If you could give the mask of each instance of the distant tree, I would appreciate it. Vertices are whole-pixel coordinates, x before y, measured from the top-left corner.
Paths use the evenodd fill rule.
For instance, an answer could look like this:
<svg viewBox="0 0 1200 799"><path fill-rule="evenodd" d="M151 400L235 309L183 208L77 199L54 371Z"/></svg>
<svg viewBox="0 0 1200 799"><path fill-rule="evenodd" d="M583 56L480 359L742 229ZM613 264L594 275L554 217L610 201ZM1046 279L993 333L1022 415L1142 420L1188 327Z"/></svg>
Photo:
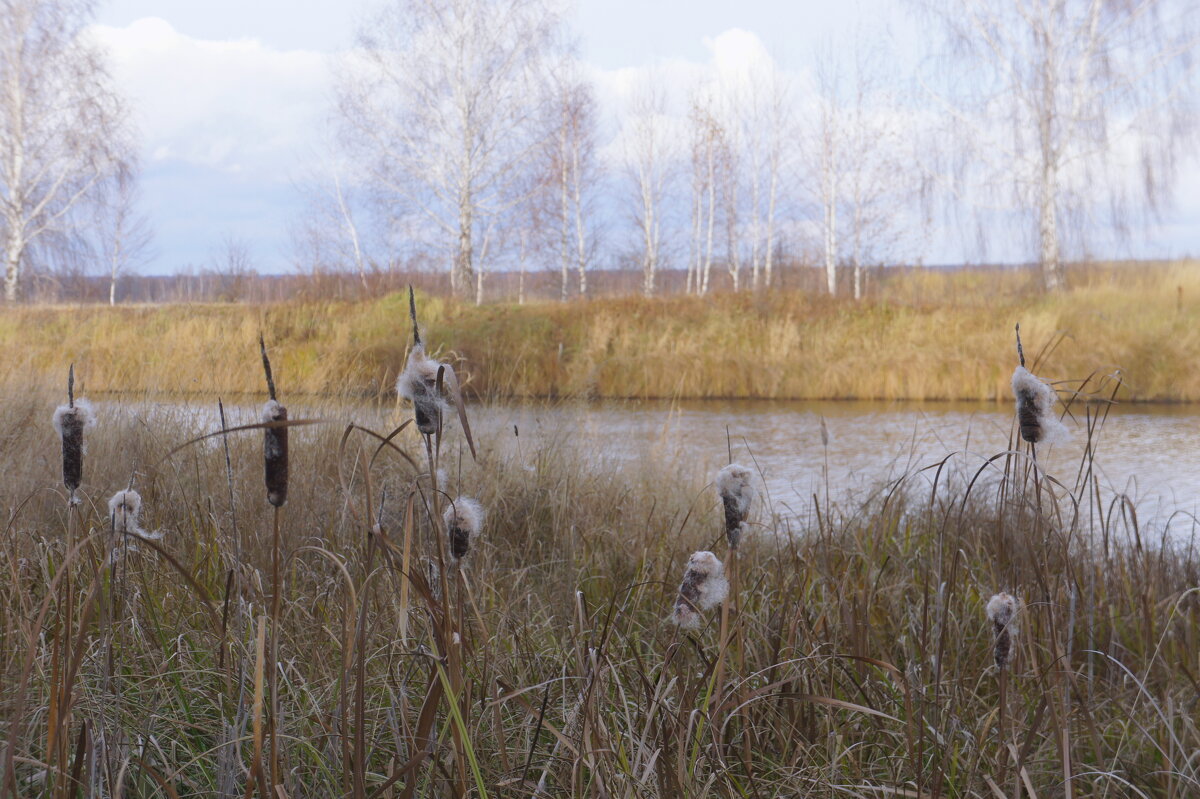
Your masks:
<svg viewBox="0 0 1200 799"><path fill-rule="evenodd" d="M788 134L794 123L788 84L775 64L752 70L746 77L749 87L740 93L741 103L737 114L743 151L744 179L748 185L746 217L749 221L750 256L753 287L771 286L777 240L780 193L789 187L784 182L787 168Z"/></svg>
<svg viewBox="0 0 1200 799"><path fill-rule="evenodd" d="M595 249L594 198L601 177L595 142L597 119L596 103L591 86L579 74L577 67L568 62L561 65L552 80L554 93L553 112L557 117L550 164L553 180L547 184L554 187L557 200L555 216L558 230L561 283L560 300L568 299L570 271L576 272L580 297L587 294L587 271Z"/></svg>
<svg viewBox="0 0 1200 799"><path fill-rule="evenodd" d="M661 87L652 76L647 83L637 88L630 103L629 112L622 135L622 154L633 219L638 233L642 272L642 292L651 297L656 291L656 279L663 257L663 231L668 192L674 166L675 150L666 116L666 99Z"/></svg>
<svg viewBox="0 0 1200 799"><path fill-rule="evenodd" d="M80 35L91 16L92 4L86 0L0 0L0 225L6 302L15 302L19 298L22 269L36 244L59 234L64 240L72 238L67 229L87 218L77 209L96 198L98 188L114 173L128 151L125 108L112 85L101 54Z"/></svg>
<svg viewBox="0 0 1200 799"><path fill-rule="evenodd" d="M1013 206L1032 218L1044 287L1053 290L1064 285L1061 268L1065 218L1076 218L1075 231L1081 235L1098 214L1113 228L1123 228L1136 208L1152 211L1169 198L1176 159L1183 149L1195 146L1195 55L1199 6L1192 0L931 0L923 4L944 29L946 43L926 84L953 132L946 140L956 144L954 175L945 182L979 206L1002 191Z"/></svg>
<svg viewBox="0 0 1200 799"><path fill-rule="evenodd" d="M864 266L883 264L909 253L922 238L928 226L918 210L922 179L921 170L913 151L917 138L912 114L903 107L897 82L889 78L890 55L878 45L878 38L868 40L860 29L849 46L842 49L848 71L841 123L843 133L841 171L842 197L846 221L842 260L852 269L853 298L862 300Z"/></svg>
<svg viewBox="0 0 1200 799"><path fill-rule="evenodd" d="M812 171L816 175L815 197L821 212L820 231L827 292L835 296L838 288L839 244L839 223L838 216L844 190L842 184L845 156L843 152L846 139L844 128L844 79L842 65L837 59L833 48L829 47L820 56L816 70L817 92L815 112L810 115L806 133L806 148Z"/></svg>
<svg viewBox="0 0 1200 799"><path fill-rule="evenodd" d="M474 287L476 300L482 300L484 253L496 230L496 220L523 198L515 191L549 133L544 127L544 69L562 23L558 11L544 0L394 0L362 31L355 55L345 64L337 84L338 107L347 138L382 200L391 206L395 214L423 219L429 244L451 250L451 287L463 297Z"/></svg>
<svg viewBox="0 0 1200 799"><path fill-rule="evenodd" d="M810 181L810 194L821 212L820 241L828 294L838 293L840 268L850 268L854 299L862 299L864 267L897 257L925 229L922 216L912 209L917 207L922 175L913 151L913 115L901 106L898 84L886 75L887 54L879 49L878 38L868 38L860 28L852 36L822 52L816 70L816 108L808 117L803 138L806 166L814 176Z"/></svg>
<svg viewBox="0 0 1200 799"><path fill-rule="evenodd" d="M210 273L214 279L214 284L208 293L213 300L226 302L237 302L247 298L251 281L256 275L251 248L248 242L232 234L226 235L212 256Z"/></svg>
<svg viewBox="0 0 1200 799"><path fill-rule="evenodd" d="M370 294L368 275L370 261L367 251L367 232L362 225L365 206L359 186L348 177L349 167L330 158L316 158L316 165L298 183L305 206L291 228L292 250L297 261L315 275L327 271L356 274L364 297Z"/></svg>
<svg viewBox="0 0 1200 799"><path fill-rule="evenodd" d="M138 167L136 161L130 160L120 166L107 183L96 209L95 238L109 281L108 297L110 305L116 305L118 281L153 257L153 231L149 219L140 209L140 188L138 180Z"/></svg>
<svg viewBox="0 0 1200 799"><path fill-rule="evenodd" d="M702 90L693 97L689 119L691 135L692 195L692 262L689 266L688 290L703 296L708 293L714 253L714 238L719 208L717 192L721 154L726 150L725 131L714 110L712 93Z"/></svg>

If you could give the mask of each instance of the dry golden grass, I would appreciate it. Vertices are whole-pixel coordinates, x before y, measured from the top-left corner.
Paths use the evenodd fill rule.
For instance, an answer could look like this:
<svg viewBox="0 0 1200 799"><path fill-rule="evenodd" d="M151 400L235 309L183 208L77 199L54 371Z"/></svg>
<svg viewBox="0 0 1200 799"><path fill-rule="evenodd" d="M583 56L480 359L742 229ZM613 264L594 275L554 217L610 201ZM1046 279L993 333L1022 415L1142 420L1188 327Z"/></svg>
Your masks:
<svg viewBox="0 0 1200 799"><path fill-rule="evenodd" d="M422 299L432 349L456 362L470 392L481 397L853 398L1007 400L1012 324L1019 320L1031 341L1048 341L1061 330L1067 341L1047 359L1043 372L1052 380L1123 368L1128 400L1200 401L1200 269L1200 264L1175 265L1074 269L1071 292L1049 296L1034 291L1025 272L896 272L863 304L794 292L559 303L470 306L435 298ZM134 391L235 393L259 390L251 342L265 329L281 352L279 368L292 376L292 393L369 396L386 395L406 354L406 297L398 294L363 303L299 303L267 306L97 307L10 310L0 317L0 368L11 381L43 383L73 360L88 363L85 387L93 392Z"/></svg>

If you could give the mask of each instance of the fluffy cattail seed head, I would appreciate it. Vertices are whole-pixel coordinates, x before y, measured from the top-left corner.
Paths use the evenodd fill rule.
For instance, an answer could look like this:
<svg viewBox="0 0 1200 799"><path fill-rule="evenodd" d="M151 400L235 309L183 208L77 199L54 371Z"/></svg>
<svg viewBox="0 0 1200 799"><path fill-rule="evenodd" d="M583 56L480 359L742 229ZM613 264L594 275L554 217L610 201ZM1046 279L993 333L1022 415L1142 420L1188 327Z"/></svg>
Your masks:
<svg viewBox="0 0 1200 799"><path fill-rule="evenodd" d="M114 532L121 534L132 533L140 533L139 520L139 515L142 504L141 496L137 491L130 489L117 492L109 499L108 506Z"/></svg>
<svg viewBox="0 0 1200 799"><path fill-rule="evenodd" d="M484 509L476 500L468 497L459 497L445 509L443 516L448 534L450 553L453 560L457 562L466 557L474 540L479 536L486 516Z"/></svg>
<svg viewBox="0 0 1200 799"><path fill-rule="evenodd" d="M64 484L72 493L81 485L83 457L85 450L84 431L95 424L95 415L89 403L82 399L76 399L55 409L52 419L53 427L62 439L62 471Z"/></svg>
<svg viewBox="0 0 1200 799"><path fill-rule="evenodd" d="M415 420L418 430L424 435L433 435L439 427L444 411L448 410L448 406L438 390L437 381L439 369L442 364L426 355L424 345L417 342L410 351L405 369L398 378L396 386L398 395L413 402Z"/></svg>
<svg viewBox="0 0 1200 799"><path fill-rule="evenodd" d="M710 551L698 551L690 556L676 599L672 619L675 624L685 629L698 629L701 621L701 612L709 610L723 602L727 598L729 586L724 574L723 563Z"/></svg>
<svg viewBox="0 0 1200 799"><path fill-rule="evenodd" d="M289 471L288 458L288 429L286 425L264 429L264 474L269 504L280 508L286 502L287 496ZM263 405L262 418L263 423L286 422L288 418L287 409L275 399L270 399Z"/></svg>
<svg viewBox="0 0 1200 799"><path fill-rule="evenodd" d="M1053 388L1042 380L1031 373L1023 366L1018 366L1015 370L1012 379L1012 387L1017 406L1017 415L1021 438L1030 443L1052 443L1066 436L1067 432L1054 410L1057 397Z"/></svg>
<svg viewBox="0 0 1200 799"><path fill-rule="evenodd" d="M1007 593L1003 592L991 597L986 606L986 614L994 629L994 655L996 666L1000 669L1006 668L1011 663L1012 643L1018 629L1015 618L1019 608L1019 600Z"/></svg>
<svg viewBox="0 0 1200 799"><path fill-rule="evenodd" d="M755 490L751 484L752 473L749 469L738 464L730 464L719 471L716 478L716 487L724 505L725 529L728 543L731 550L738 547L751 504L755 495Z"/></svg>

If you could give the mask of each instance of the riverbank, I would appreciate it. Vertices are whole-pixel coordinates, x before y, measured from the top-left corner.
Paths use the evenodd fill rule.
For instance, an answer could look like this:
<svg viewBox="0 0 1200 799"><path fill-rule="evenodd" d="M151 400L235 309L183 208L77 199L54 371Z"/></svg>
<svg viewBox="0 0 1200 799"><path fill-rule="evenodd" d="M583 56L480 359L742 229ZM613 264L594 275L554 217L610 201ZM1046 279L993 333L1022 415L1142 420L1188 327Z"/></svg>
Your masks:
<svg viewBox="0 0 1200 799"><path fill-rule="evenodd" d="M1038 373L1068 389L1120 371L1125 401L1200 402L1200 267L1191 265L1094 270L1074 276L1072 290L1055 296L1036 293L1024 273L914 272L889 281L881 295L862 302L796 292L474 306L434 297L420 297L420 316L431 348L456 365L470 394L480 397L506 397L1007 400L1014 359L1012 325L1019 320L1029 355L1045 350ZM313 302L252 306L239 305L19 308L0 313L0 369L8 382L58 383L70 362L77 363L80 381L92 392L255 392L262 389L256 337L264 330L280 375L294 392L360 396L387 395L405 357L410 336L405 296L394 294L363 302Z"/></svg>

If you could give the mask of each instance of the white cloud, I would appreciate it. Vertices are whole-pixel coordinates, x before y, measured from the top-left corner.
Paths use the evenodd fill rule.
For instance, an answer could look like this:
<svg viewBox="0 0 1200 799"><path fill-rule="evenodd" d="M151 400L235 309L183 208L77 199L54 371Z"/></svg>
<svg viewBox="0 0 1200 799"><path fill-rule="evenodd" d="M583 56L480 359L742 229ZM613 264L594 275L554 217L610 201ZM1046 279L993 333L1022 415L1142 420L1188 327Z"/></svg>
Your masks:
<svg viewBox="0 0 1200 799"><path fill-rule="evenodd" d="M157 161L175 159L195 165L231 171L246 171L264 179L286 180L297 157L307 151L328 109L329 54L314 51L273 49L254 39L212 41L185 36L163 19L148 16L123 27L93 26L88 32L108 52L116 81L130 101L144 141L144 149Z"/></svg>

